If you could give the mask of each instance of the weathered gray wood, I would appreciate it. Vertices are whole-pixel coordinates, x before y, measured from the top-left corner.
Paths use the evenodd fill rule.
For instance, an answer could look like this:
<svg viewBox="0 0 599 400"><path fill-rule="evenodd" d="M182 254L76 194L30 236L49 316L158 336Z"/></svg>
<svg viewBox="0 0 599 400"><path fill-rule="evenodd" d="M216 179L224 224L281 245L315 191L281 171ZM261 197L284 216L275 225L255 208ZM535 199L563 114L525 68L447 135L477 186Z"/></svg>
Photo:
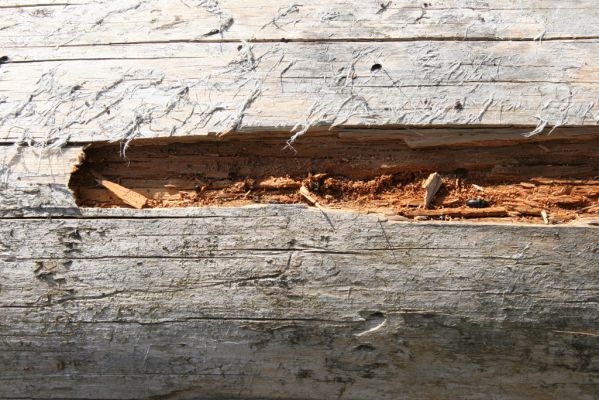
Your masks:
<svg viewBox="0 0 599 400"><path fill-rule="evenodd" d="M219 134L235 131L289 131L301 133L318 126L370 126L374 125L431 127L460 126L525 126L519 133L540 132L555 126L595 126L599 113L599 85L592 79L598 65L595 54L599 48L598 41L546 42L457 42L333 43L276 43L157 44L49 49L15 49L14 61L1 65L0 137L4 142L33 141L52 143L56 146L65 143L150 137ZM380 64L382 69L371 71L374 64Z"/></svg>
<svg viewBox="0 0 599 400"><path fill-rule="evenodd" d="M274 206L257 208L193 210L194 218L149 218L146 212L101 210L104 215L129 215L118 219L4 220L1 225L0 282L0 397L89 398L134 398L171 395L180 398L417 398L564 398L593 399L599 392L598 354L599 232L597 228L416 224L388 223L375 216L330 212L327 220L319 210Z"/></svg>
<svg viewBox="0 0 599 400"><path fill-rule="evenodd" d="M132 0L110 1L45 1L40 5L29 1L10 1L4 10L0 33L0 46L54 46L171 41L214 41L248 39L263 40L408 40L412 39L463 40L548 40L564 38L596 38L599 34L597 26L599 19L596 3L591 0L575 1L546 0L522 1L503 0L490 2L471 0L446 0L426 2L410 0L327 1L313 0L292 1L286 0L265 1L215 0L156 0L146 1ZM30 5L26 8L10 7L20 5Z"/></svg>
<svg viewBox="0 0 599 400"><path fill-rule="evenodd" d="M115 210L77 208L66 185L81 148L64 145L110 140L220 134L232 131L250 135L302 133L339 124L338 136L360 139L394 137L414 148L521 140L521 133L549 131L556 126L583 126L551 132L569 137L592 134L599 117L597 70L599 12L594 1L433 1L317 1L161 0L139 1L11 0L0 3L0 49L0 101L0 170L0 398L168 398L437 399L596 399L599 395L599 229L596 221L585 226L522 226L491 224L395 224L378 216L278 206L223 209Z"/></svg>
<svg viewBox="0 0 599 400"><path fill-rule="evenodd" d="M49 148L22 147L16 146L0 146L0 217L9 217L78 215L79 213L72 194L68 187L71 172L79 160L81 153L81 147Z"/></svg>

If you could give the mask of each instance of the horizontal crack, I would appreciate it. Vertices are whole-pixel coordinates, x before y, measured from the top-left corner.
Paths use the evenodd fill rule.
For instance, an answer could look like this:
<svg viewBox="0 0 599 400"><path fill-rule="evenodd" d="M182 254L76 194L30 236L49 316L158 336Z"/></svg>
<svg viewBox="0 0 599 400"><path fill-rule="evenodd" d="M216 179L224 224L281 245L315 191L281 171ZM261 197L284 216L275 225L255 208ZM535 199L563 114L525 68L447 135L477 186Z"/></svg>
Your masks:
<svg viewBox="0 0 599 400"><path fill-rule="evenodd" d="M333 39L329 38L289 38L271 39L249 38L219 39L183 39L140 41L94 43L70 44L60 45L60 47L83 47L143 45L192 43L193 44L225 44L230 43L237 44L242 42L255 43L304 43L308 44L363 43L418 42L534 42L539 42L539 39L535 37L517 37L503 38L482 36L478 37L449 36L445 37L424 36L418 37L369 38L362 38L358 37ZM599 39L599 35L591 35L587 36L565 36L543 37L542 42L557 41L590 41ZM51 46L43 45L34 45L32 46L14 46L11 48L56 48L55 44Z"/></svg>

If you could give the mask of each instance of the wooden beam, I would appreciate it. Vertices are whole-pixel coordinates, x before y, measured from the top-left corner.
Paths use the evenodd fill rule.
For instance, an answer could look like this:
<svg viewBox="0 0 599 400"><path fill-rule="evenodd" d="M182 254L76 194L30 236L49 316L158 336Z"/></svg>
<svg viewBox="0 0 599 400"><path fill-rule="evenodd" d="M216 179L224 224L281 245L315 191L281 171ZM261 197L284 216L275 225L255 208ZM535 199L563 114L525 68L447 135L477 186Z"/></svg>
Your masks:
<svg viewBox="0 0 599 400"><path fill-rule="evenodd" d="M126 0L99 4L91 0L18 1L14 0L3 6L4 10L0 34L0 48L8 46L45 46L49 47L98 44L179 41L204 42L250 40L267 41L290 40L308 41L313 40L532 40L538 41L571 38L597 38L599 17L595 2L591 0L574 1L546 0L520 1L502 0L489 3L477 1L445 0L425 3L413 0L350 1L334 0L324 3L318 0L306 0L295 2L284 0L260 0L249 2L237 0L152 0L148 1Z"/></svg>
<svg viewBox="0 0 599 400"><path fill-rule="evenodd" d="M591 40L563 42L460 42L328 43L261 43L153 44L118 46L63 47L58 49L14 48L9 61L1 66L0 140L10 143L29 140L56 145L102 140L127 140L137 138L200 135L258 131L289 132L289 136L334 126L432 128L498 126L509 127L520 126L513 135L549 133L556 126L595 127L598 110L599 85L592 79L599 67L595 56L599 42ZM381 64L381 69L371 70L374 64Z"/></svg>
<svg viewBox="0 0 599 400"><path fill-rule="evenodd" d="M346 398L396 398L399 392L407 398L474 397L486 398L498 393L513 399L553 397L590 399L598 389L596 370L591 360L598 357L598 277L597 228L493 225L389 223L375 216L327 211L328 222L321 211L295 207L270 206L261 208L173 210L97 210L82 219L4 220L0 225L1 248L0 275L4 277L0 294L0 380L0 397L89 398L167 396L170 392L183 393L185 398L248 395L263 398L331 398L343 393Z"/></svg>

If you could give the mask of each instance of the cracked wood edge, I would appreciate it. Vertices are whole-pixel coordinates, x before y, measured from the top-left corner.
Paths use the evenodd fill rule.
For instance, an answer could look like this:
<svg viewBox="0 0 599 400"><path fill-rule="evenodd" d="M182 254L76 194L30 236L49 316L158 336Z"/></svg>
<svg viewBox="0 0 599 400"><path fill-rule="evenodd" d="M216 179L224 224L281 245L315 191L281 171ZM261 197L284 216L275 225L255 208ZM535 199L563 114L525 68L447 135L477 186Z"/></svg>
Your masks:
<svg viewBox="0 0 599 400"><path fill-rule="evenodd" d="M67 185L74 167L79 163L82 152L82 147L66 147L57 149L11 146L0 146L0 218L15 217L80 215L73 196Z"/></svg>
<svg viewBox="0 0 599 400"><path fill-rule="evenodd" d="M510 0L495 1L490 4L478 1L444 0L427 3L413 0L347 1L334 0L324 3L318 0L241 1L237 0L141 0L104 1L55 1L39 2L29 0L10 2L2 7L3 15L0 31L0 47L21 46L48 46L98 45L116 43L211 41L231 41L248 40L265 41L296 40L300 41L333 40L550 40L569 38L599 38L599 13L593 0L570 2L555 0L534 0L515 3Z"/></svg>
<svg viewBox="0 0 599 400"><path fill-rule="evenodd" d="M373 216L331 211L328 223L320 211L293 207L270 206L258 208L193 210L195 217L153 218L138 211L120 210L121 219L97 217L116 210L102 210L92 219L6 220L0 225L0 274L0 331L0 398L28 397L61 398L147 398L153 396L275 398L390 398L487 397L501 393L502 398L593 398L599 389L597 331L599 322L596 301L599 290L597 229L534 226L454 225L386 223Z"/></svg>
<svg viewBox="0 0 599 400"><path fill-rule="evenodd" d="M289 132L292 141L311 131L336 126L367 128L373 126L424 128L469 127L523 127L514 131L514 136L548 133L561 126L595 127L599 116L599 86L592 78L599 68L594 55L599 45L598 41L574 42L469 42L333 43L259 43L167 44L47 49L19 49L13 61L0 66L0 140L6 143L34 142L56 146L90 141L197 135L221 135L233 132ZM380 70L370 71L376 62L382 66Z"/></svg>

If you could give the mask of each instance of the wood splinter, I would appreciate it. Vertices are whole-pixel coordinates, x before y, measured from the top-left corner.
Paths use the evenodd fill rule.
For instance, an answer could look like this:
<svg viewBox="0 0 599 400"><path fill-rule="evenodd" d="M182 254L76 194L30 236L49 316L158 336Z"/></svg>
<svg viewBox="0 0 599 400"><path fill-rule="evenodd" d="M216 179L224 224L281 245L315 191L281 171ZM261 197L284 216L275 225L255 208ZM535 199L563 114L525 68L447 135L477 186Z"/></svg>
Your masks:
<svg viewBox="0 0 599 400"><path fill-rule="evenodd" d="M434 197L442 185L443 181L439 174L435 172L435 173L430 174L428 178L423 182L422 187L426 189L426 193L424 199L423 205L425 209L428 209L430 206Z"/></svg>
<svg viewBox="0 0 599 400"><path fill-rule="evenodd" d="M500 217L504 217L508 216L508 211L503 207L489 207L491 208L477 209L451 208L431 210L422 210L410 211L403 214L409 217L417 217L421 216L430 217L441 217L464 218L477 218Z"/></svg>
<svg viewBox="0 0 599 400"><path fill-rule="evenodd" d="M300 195L302 195L309 203L323 211L323 207L319 204L315 197L314 197L310 191L306 186L302 185L299 190Z"/></svg>
<svg viewBox="0 0 599 400"><path fill-rule="evenodd" d="M145 196L126 188L105 178L101 175L95 171L91 170L91 174L95 177L97 182L125 203L137 209L141 209L147 204L148 200Z"/></svg>

